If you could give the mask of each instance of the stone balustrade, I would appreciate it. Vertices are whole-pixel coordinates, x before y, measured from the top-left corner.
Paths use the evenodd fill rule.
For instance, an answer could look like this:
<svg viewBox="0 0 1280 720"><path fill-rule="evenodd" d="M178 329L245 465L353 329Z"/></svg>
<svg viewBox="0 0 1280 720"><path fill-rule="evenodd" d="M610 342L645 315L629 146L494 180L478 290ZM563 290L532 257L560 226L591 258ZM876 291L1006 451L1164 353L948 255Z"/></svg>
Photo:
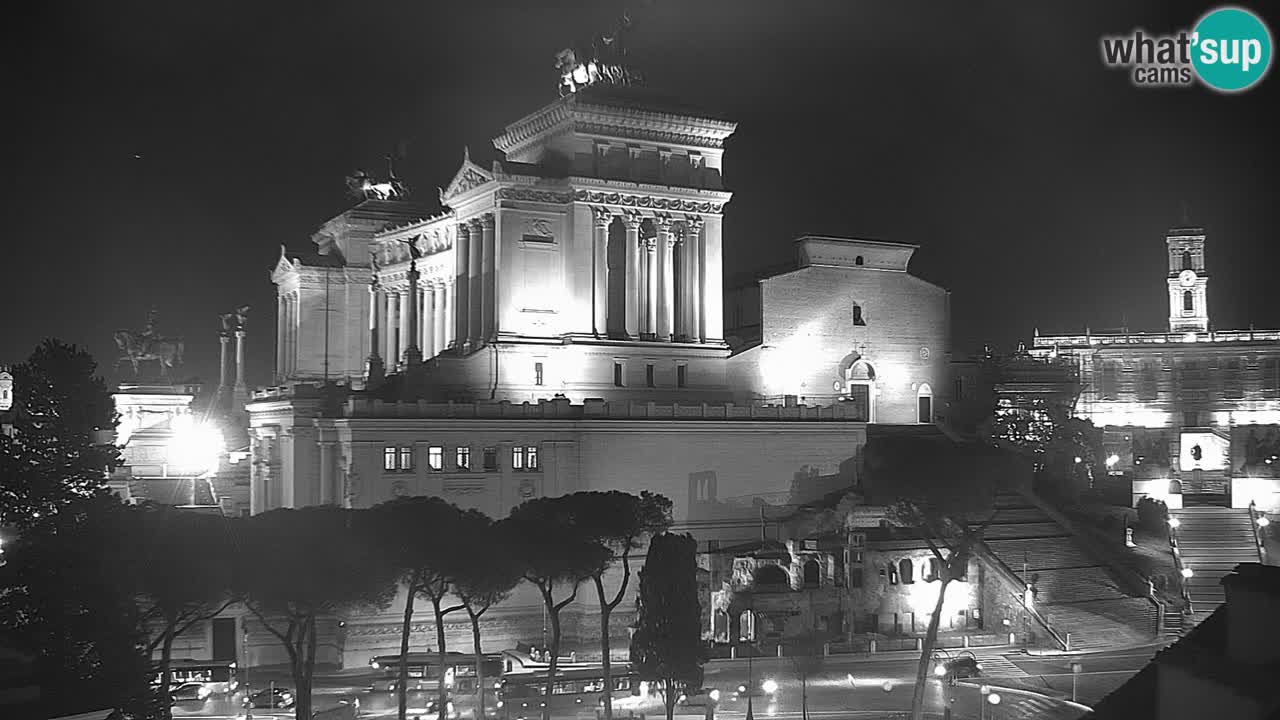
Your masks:
<svg viewBox="0 0 1280 720"><path fill-rule="evenodd" d="M734 420L757 421L825 421L858 422L857 408L839 405L816 407L801 405L789 407L699 403L695 404L640 402L608 402L598 399L587 399L581 404L572 404L567 398L516 404L504 401L467 403L389 402L360 397L347 399L343 415L352 418L438 418L461 419L622 420Z"/></svg>

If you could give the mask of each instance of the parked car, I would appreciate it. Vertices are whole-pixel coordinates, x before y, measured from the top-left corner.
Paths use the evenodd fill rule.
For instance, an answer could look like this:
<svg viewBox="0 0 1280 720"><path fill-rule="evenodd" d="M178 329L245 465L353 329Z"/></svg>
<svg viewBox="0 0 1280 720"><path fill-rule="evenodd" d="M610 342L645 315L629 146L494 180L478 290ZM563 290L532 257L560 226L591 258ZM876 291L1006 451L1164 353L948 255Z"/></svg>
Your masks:
<svg viewBox="0 0 1280 720"><path fill-rule="evenodd" d="M280 709L292 707L296 701L291 690L277 687L258 691L249 697L249 704L254 708L269 708Z"/></svg>
<svg viewBox="0 0 1280 720"><path fill-rule="evenodd" d="M204 683L198 682L187 682L176 687L170 692L171 704L198 701L202 702L208 698L211 692Z"/></svg>
<svg viewBox="0 0 1280 720"><path fill-rule="evenodd" d="M710 688L701 688L688 691L680 695L679 702L682 706L697 707L713 707L719 702L721 693L718 689Z"/></svg>

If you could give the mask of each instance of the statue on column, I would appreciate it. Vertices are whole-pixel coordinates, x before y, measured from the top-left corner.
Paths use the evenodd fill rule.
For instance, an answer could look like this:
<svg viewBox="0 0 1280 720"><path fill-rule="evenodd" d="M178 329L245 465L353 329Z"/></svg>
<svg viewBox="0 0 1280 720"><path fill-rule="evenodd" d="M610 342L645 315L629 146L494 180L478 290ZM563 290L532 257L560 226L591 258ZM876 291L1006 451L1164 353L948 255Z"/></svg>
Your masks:
<svg viewBox="0 0 1280 720"><path fill-rule="evenodd" d="M158 364L159 374L166 381L170 380L169 371L181 365L183 361L184 341L179 337L164 337L159 334L158 325L158 312L154 309L149 311L145 327L142 331L128 330L118 330L113 334L119 353L116 365L127 361L133 368L135 377L140 377L141 363L148 361L154 361Z"/></svg>

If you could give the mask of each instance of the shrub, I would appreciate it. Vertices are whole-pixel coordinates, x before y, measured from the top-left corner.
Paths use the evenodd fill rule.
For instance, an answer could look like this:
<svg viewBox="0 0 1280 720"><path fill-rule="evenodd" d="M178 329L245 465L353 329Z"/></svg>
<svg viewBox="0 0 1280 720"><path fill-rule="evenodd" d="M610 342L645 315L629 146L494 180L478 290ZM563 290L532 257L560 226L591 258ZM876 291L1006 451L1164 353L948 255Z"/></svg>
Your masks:
<svg viewBox="0 0 1280 720"><path fill-rule="evenodd" d="M1160 534L1167 528L1168 510L1166 503L1161 500L1149 497L1144 497L1137 503L1138 526L1151 533Z"/></svg>

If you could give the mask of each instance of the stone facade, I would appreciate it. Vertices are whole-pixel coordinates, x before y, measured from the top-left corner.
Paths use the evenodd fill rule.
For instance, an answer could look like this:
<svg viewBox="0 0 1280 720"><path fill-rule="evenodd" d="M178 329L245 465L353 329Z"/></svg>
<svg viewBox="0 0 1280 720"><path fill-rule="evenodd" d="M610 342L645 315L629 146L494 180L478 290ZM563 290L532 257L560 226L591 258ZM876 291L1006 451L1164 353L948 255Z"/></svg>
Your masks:
<svg viewBox="0 0 1280 720"><path fill-rule="evenodd" d="M1239 508L1254 500L1265 510L1280 511L1280 366L1280 330L1213 330L1205 290L1208 274L1205 256L1206 235L1201 228L1174 228L1167 234L1170 325L1167 332L1121 332L1075 335L1036 335L1031 354L1076 365L1081 391L1076 413L1106 430L1105 443L1111 472L1134 478L1136 500L1145 494L1180 503L1182 494L1222 495Z"/></svg>

